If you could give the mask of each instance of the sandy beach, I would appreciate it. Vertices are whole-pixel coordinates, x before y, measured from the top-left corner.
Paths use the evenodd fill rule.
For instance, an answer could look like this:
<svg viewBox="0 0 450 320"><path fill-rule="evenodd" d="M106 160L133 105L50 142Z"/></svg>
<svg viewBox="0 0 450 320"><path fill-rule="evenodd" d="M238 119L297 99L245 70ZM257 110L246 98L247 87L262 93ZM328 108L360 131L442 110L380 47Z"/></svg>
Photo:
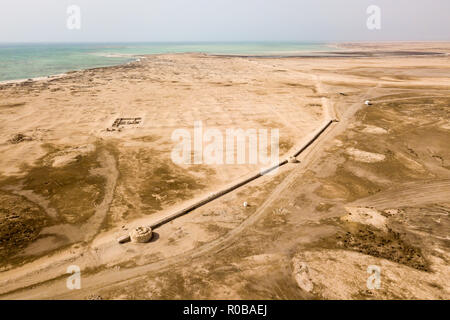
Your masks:
<svg viewBox="0 0 450 320"><path fill-rule="evenodd" d="M270 57L209 55L198 53L147 55L134 62L118 66L76 71L55 77L0 83L0 268L0 298L115 299L450 299L450 266L450 197L450 44L445 42L413 43L339 43L340 50L313 56ZM290 163L154 230L151 242L117 244L117 238L142 225L148 225L252 175L266 167L260 163L173 163L174 131L183 129L195 136L194 123L225 133L229 129L279 131L279 160L290 159L329 120L336 120L297 157L298 163ZM371 265L381 266L384 286L379 290L366 290L367 269ZM79 290L67 290L67 268L72 265L80 266L84 286Z"/></svg>

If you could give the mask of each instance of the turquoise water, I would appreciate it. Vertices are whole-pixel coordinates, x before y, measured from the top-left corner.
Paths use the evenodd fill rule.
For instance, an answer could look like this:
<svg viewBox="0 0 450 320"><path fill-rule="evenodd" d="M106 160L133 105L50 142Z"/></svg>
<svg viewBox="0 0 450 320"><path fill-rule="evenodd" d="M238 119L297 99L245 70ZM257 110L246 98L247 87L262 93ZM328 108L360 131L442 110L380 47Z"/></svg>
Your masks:
<svg viewBox="0 0 450 320"><path fill-rule="evenodd" d="M212 54L273 55L289 55L302 54L310 52L330 51L329 47L324 44L286 43L158 43L140 43L138 44L18 44L0 44L0 81L32 78L53 75L75 70L116 65L134 60L138 55L151 54L193 52L200 52Z"/></svg>

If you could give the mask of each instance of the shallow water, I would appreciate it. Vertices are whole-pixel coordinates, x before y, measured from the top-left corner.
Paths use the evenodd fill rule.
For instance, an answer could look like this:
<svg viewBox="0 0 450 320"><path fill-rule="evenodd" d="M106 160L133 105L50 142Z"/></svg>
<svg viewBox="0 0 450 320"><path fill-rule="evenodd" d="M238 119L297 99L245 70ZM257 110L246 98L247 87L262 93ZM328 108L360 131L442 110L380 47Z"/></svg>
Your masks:
<svg viewBox="0 0 450 320"><path fill-rule="evenodd" d="M90 43L88 44L0 44L0 81L32 78L53 75L75 70L116 65L134 60L138 55L149 54L200 52L214 54L259 55L287 55L304 54L310 52L317 52L331 50L326 44L294 43L132 43L100 44Z"/></svg>

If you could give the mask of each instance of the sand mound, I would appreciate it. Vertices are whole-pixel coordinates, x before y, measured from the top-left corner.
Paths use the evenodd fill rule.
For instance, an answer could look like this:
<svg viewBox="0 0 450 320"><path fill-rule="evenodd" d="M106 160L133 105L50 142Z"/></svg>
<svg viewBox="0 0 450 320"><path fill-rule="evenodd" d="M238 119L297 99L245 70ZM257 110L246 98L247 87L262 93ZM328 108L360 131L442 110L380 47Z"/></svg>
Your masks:
<svg viewBox="0 0 450 320"><path fill-rule="evenodd" d="M373 208L361 207L346 207L347 215L341 218L344 221L351 222L355 222L367 225L370 225L380 230L387 231L386 222L386 217L382 215L379 211Z"/></svg>
<svg viewBox="0 0 450 320"><path fill-rule="evenodd" d="M294 277L299 287L303 290L307 292L311 292L313 290L314 286L314 285L311 279L309 270L308 265L304 262L299 260L298 258L294 258L292 262L294 271L293 272Z"/></svg>
<svg viewBox="0 0 450 320"><path fill-rule="evenodd" d="M366 127L361 131L365 133L376 134L385 134L389 132L385 129L378 127L370 125L366 125Z"/></svg>
<svg viewBox="0 0 450 320"><path fill-rule="evenodd" d="M450 122L446 123L441 126L441 128L446 130L450 130Z"/></svg>
<svg viewBox="0 0 450 320"><path fill-rule="evenodd" d="M356 149L357 148L346 148L346 153L352 157L355 160L360 162L371 163L383 161L385 159L385 155L374 153L364 151Z"/></svg>
<svg viewBox="0 0 450 320"><path fill-rule="evenodd" d="M63 167L70 164L75 162L82 156L92 152L95 151L95 146L91 144L81 146L73 148L72 148L58 152L52 159L51 163L53 167Z"/></svg>
<svg viewBox="0 0 450 320"><path fill-rule="evenodd" d="M384 259L367 255L363 253L345 250L315 250L311 251L303 251L300 256L308 264L311 276L314 281L316 294L325 299L441 299L448 298L448 273L431 273L413 269L407 266ZM373 275L367 268L372 265L379 266L381 270L381 285L379 290L370 290L367 285Z"/></svg>

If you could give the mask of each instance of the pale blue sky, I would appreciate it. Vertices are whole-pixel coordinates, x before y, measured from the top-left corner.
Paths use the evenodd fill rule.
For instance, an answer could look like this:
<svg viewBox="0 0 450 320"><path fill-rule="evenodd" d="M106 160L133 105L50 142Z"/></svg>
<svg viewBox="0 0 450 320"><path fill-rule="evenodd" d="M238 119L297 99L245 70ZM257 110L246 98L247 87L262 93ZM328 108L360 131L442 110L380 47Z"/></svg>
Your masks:
<svg viewBox="0 0 450 320"><path fill-rule="evenodd" d="M0 12L0 42L82 42L165 41L338 41L413 40L450 40L450 0L198 0L2 0ZM81 9L81 30L71 31L66 28L67 15L66 10L69 5L78 5ZM368 30L366 26L367 15L366 8L373 4L381 7L381 30Z"/></svg>

